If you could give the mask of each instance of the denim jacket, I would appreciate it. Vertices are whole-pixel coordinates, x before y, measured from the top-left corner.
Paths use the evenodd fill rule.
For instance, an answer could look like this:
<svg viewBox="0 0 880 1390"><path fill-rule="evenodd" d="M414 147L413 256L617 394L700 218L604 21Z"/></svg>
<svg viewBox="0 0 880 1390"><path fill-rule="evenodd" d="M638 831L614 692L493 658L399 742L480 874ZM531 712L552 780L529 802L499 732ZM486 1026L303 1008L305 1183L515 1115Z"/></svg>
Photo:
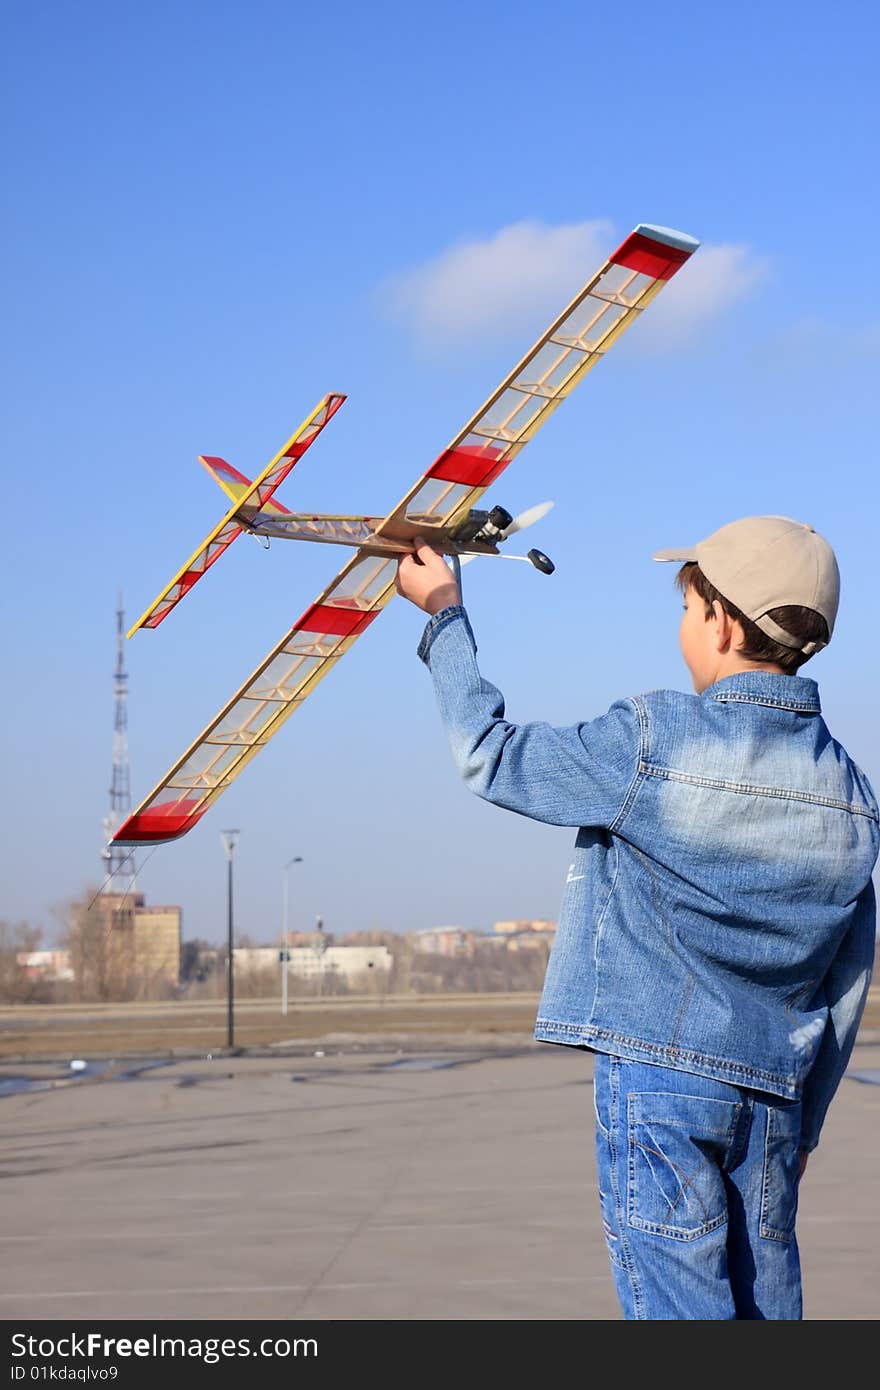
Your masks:
<svg viewBox="0 0 880 1390"><path fill-rule="evenodd" d="M880 843L877 802L868 780L826 729L814 680L762 671L737 672L696 696L663 689L618 701L602 717L562 728L540 722L517 725L506 720L503 696L478 671L475 641L464 607L451 605L428 622L417 652L430 671L456 764L469 789L492 803L545 823L578 828L535 1029L535 1038L668 1066L802 1102L802 1148L814 1149L829 1104L847 1064L866 999L875 947L875 907L871 876Z"/></svg>

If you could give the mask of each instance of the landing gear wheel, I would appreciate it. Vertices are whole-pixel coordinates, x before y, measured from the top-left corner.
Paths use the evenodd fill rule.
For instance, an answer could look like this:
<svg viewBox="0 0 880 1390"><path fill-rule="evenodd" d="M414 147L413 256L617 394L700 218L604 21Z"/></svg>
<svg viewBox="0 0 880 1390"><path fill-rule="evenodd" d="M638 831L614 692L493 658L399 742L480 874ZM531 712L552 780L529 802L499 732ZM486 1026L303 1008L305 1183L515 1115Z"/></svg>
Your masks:
<svg viewBox="0 0 880 1390"><path fill-rule="evenodd" d="M532 549L527 552L527 556L535 568L548 575L552 574L555 569L555 565L546 554L536 549Z"/></svg>

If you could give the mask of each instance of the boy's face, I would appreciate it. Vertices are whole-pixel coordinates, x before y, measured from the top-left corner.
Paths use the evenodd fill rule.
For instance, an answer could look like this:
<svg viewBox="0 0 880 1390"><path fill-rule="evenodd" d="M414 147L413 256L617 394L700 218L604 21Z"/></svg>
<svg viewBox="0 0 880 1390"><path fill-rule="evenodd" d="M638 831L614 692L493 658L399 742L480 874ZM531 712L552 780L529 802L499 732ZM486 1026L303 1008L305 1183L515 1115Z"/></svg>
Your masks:
<svg viewBox="0 0 880 1390"><path fill-rule="evenodd" d="M711 617L707 618L704 601L689 585L683 596L684 610L680 627L680 643L683 656L690 673L695 691L699 694L716 680L719 662L718 635L718 623Z"/></svg>

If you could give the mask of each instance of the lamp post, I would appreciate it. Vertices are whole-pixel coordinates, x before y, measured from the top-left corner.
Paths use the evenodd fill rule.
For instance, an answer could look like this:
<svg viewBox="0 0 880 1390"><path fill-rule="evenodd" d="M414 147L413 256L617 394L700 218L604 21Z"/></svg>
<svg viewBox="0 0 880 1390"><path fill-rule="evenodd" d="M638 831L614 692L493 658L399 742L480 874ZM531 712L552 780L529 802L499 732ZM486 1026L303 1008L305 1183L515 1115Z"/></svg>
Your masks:
<svg viewBox="0 0 880 1390"><path fill-rule="evenodd" d="M235 829L220 832L228 863L227 894L228 959L227 966L227 1045L230 1050L234 1045L234 1024L233 1020L234 998L234 957L233 934L233 857L237 842L239 831Z"/></svg>
<svg viewBox="0 0 880 1390"><path fill-rule="evenodd" d="M316 936L314 947L316 953L318 966L318 977L317 988L319 997L323 996L323 958L328 946L327 940L324 934L322 916L317 916L316 921Z"/></svg>
<svg viewBox="0 0 880 1390"><path fill-rule="evenodd" d="M294 856L285 864L283 872L283 921L281 958L282 980L282 994L281 1012L285 1017L288 1012L288 964L289 960L288 919L288 871L293 864L303 862L302 857Z"/></svg>

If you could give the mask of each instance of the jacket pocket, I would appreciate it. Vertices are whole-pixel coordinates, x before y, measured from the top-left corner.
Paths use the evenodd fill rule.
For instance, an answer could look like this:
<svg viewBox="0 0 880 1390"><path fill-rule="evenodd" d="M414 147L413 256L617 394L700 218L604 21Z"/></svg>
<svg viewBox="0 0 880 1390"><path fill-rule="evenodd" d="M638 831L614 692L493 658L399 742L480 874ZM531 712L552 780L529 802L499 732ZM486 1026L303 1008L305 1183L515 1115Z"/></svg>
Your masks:
<svg viewBox="0 0 880 1390"><path fill-rule="evenodd" d="M628 1224L640 1230L680 1241L694 1240L722 1226L728 1220L727 1197L722 1172L742 1108L737 1102L673 1093L631 1093L627 1098L628 1161L627 1204Z"/></svg>
<svg viewBox="0 0 880 1390"><path fill-rule="evenodd" d="M797 1207L799 1175L799 1150L801 1127L801 1102L794 1102L789 1106L767 1107L767 1121L764 1150L760 1231L762 1237L789 1243L794 1236Z"/></svg>

